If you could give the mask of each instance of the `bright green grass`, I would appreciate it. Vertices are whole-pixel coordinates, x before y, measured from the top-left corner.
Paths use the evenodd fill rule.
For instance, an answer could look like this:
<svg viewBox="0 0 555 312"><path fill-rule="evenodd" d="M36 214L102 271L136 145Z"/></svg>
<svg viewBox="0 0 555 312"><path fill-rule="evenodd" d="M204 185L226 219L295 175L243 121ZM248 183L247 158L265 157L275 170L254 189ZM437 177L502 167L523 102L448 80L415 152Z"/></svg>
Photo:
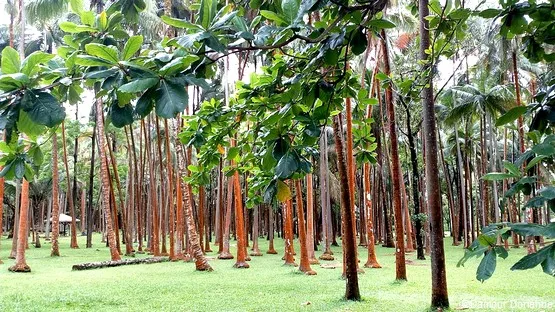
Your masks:
<svg viewBox="0 0 555 312"><path fill-rule="evenodd" d="M181 262L135 265L76 272L70 271L73 264L92 261L109 260L109 251L100 241L100 236L95 236L94 249L85 249L84 237L79 237L81 250L70 250L68 237L60 239L62 257L50 258L50 242L43 242L42 249L36 249L32 246L27 252L27 261L33 271L27 274L12 273L7 270L14 261L7 259L10 241L3 239L0 251L0 257L5 263L0 266L0 311L305 311L425 311L429 306L431 290L429 256L427 261L416 261L414 252L406 257L419 265L407 265L408 283L395 283L394 250L377 247L378 258L383 269L366 269L366 273L358 276L363 302L347 302L341 299L344 293L345 281L341 279L341 268L326 269L313 265L319 275L307 276L297 273L296 269L282 265L281 255L267 255L256 257L250 262L251 268L245 270L232 268L234 260L210 260L215 271L210 273L194 271L194 264ZM490 302L495 311L555 311L555 280L537 269L513 273L509 268L526 252L523 248L512 250L507 260L499 260L495 275L483 284L475 280L475 272L479 259L470 259L465 268L457 268L456 263L463 253L462 247L452 247L446 239L448 284L451 307L458 310L467 307L476 307L466 311L482 311L485 304ZM335 259L341 259L341 247L334 247ZM534 310L525 305L516 308L516 302L540 306ZM361 259L366 260L366 249L359 248ZM278 251L284 248L280 240L276 240ZM265 250L266 242L261 239L261 244ZM207 255L214 257L216 252Z"/></svg>

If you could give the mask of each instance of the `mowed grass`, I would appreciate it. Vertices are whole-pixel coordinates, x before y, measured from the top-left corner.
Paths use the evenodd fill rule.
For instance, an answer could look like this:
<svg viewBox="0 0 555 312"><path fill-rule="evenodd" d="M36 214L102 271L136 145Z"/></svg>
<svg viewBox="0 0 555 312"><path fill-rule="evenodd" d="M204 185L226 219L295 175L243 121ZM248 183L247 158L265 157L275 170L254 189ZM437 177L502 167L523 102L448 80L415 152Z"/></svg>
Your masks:
<svg viewBox="0 0 555 312"><path fill-rule="evenodd" d="M42 248L36 249L31 245L26 254L32 273L9 273L8 268L15 261L7 259L11 242L3 238L0 248L0 257L4 262L0 267L0 311L425 311L429 308L431 289L431 277L429 255L426 261L417 261L415 253L408 254L407 259L415 263L407 265L408 282L394 282L395 276L394 249L377 247L378 258L383 269L365 269L366 273L358 276L363 302L349 302L342 300L346 282L341 278L342 268L327 269L312 265L319 275L307 276L298 273L297 269L282 265L282 255L266 255L252 258L250 269L233 269L234 260L210 260L214 272L195 272L193 263L178 262L134 265L85 271L71 271L72 264L109 259L109 251L100 240L100 236L95 236L93 249L85 249L84 237L79 237L80 250L69 249L69 237L61 237L61 258L50 258L50 243L42 241ZM463 248L450 246L450 240L446 239L448 285L452 310L464 309L468 311L555 311L555 280L537 269L515 272L508 270L525 252L525 248L513 249L507 259L498 261L497 270L493 277L484 283L476 282L475 273L479 260L474 258L468 261L465 267L457 268L456 263L463 254ZM366 261L367 250L360 246L361 265ZM337 260L342 260L341 247L333 248ZM276 249L281 252L283 248L282 240L276 239ZM266 241L261 239L262 251L266 249ZM216 257L216 252L211 252L208 257Z"/></svg>

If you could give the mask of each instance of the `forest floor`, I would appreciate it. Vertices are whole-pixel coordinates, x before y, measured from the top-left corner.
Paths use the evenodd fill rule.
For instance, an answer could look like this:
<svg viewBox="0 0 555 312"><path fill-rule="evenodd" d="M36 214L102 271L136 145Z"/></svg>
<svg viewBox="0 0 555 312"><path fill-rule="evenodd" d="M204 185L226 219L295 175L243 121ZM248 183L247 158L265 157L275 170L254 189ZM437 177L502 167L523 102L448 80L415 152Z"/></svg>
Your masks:
<svg viewBox="0 0 555 312"><path fill-rule="evenodd" d="M378 259L383 269L365 269L366 273L359 275L360 290L363 298L362 302L348 302L341 299L344 293L345 281L341 279L341 267L328 269L313 265L318 274L312 277L299 274L296 268L283 266L282 255L266 255L252 258L249 269L233 269L234 260L210 260L214 272L195 272L193 263L173 262L134 265L85 271L71 271L72 265L85 262L109 260L109 251L100 241L100 236L95 236L93 248L85 249L85 237L79 237L80 250L69 249L69 237L60 238L61 258L50 258L50 242L42 241L42 249L32 247L27 252L27 261L33 272L25 274L12 273L7 270L14 260L7 259L11 242L3 237L0 249L0 257L4 262L0 267L0 311L289 311L427 311L430 302L431 284L429 256L426 261L417 261L415 253L409 253L407 269L408 281L401 283L395 282L394 249L377 247ZM555 290L553 278L543 273L539 267L528 271L510 271L510 267L525 254L525 248L512 249L507 260L499 259L494 276L484 283L477 282L475 275L479 260L475 258L468 261L465 267L456 268L456 264L463 254L462 246L452 247L450 239L446 239L448 289L452 310L481 311L555 311ZM333 248L338 266L342 256L341 247ZM359 251L363 265L368 251L360 246ZM276 250L283 251L283 242L276 238ZM261 239L262 251L266 250L266 241ZM207 255L215 259L216 251Z"/></svg>

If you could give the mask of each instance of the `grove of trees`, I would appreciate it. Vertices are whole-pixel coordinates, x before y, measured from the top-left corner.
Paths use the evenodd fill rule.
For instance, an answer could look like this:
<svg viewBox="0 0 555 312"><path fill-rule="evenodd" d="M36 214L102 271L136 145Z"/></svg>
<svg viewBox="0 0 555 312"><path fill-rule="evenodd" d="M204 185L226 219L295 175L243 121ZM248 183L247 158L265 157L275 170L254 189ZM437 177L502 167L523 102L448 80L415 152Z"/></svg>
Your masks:
<svg viewBox="0 0 555 312"><path fill-rule="evenodd" d="M174 261L194 261L197 270L213 271L205 253L217 249L219 259L234 259L234 268L257 266L253 257L281 253L285 265L297 266L305 275L317 275L311 264L335 259L329 246L342 244L346 300L360 300L359 273L381 268L374 246L395 247L396 275L392 280L408 280L405 253L416 251L418 260L431 259L432 307L449 308L444 243L461 244L460 266L471 256L483 257L475 275L480 282L492 277L497 257L506 258L511 248L527 248L528 254L511 267L516 271L540 266L545 273L555 277L555 194L554 177L555 137L551 130L555 119L555 1L504 1L500 3L428 0L389 2L382 0L169 1L147 0L7 0L8 25L0 25L0 127L4 132L0 148L0 230L12 237L10 272L29 272L34 264L25 262L26 246L41 247L41 236L51 240L51 257L60 256L58 236L70 226L71 248L92 248L92 233L101 233L113 261L145 252ZM285 250L274 250L275 237L285 240ZM237 254L230 254L230 239L237 240ZM78 246L77 235L87 235L86 246ZM69 224L59 221L62 212L72 217ZM368 255L358 254L357 245L367 247Z"/></svg>

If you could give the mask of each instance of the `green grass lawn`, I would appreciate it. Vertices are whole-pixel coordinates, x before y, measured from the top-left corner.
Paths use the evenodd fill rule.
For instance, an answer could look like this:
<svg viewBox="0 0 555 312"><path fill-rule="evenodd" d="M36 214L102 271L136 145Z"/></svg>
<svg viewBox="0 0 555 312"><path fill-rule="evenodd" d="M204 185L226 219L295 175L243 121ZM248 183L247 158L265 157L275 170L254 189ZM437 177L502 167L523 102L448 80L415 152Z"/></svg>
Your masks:
<svg viewBox="0 0 555 312"><path fill-rule="evenodd" d="M382 269L366 269L366 273L358 276L363 302L347 302L341 299L345 286L345 281L341 279L341 268L325 269L317 265L312 266L319 275L311 276L300 275L295 268L282 266L281 255L266 255L252 258L249 269L232 269L234 260L212 260L213 272L195 272L193 263L180 262L134 265L85 271L71 271L71 265L83 262L109 260L109 251L100 241L100 236L95 236L94 249L85 249L84 237L79 238L81 249L73 250L69 248L69 238L65 237L60 240L62 258L50 258L50 242L43 242L42 248L36 249L32 246L27 252L27 261L33 272L25 274L7 272L14 260L7 259L11 242L3 238L0 248L0 257L4 262L0 267L0 311L306 311L425 311L429 306L431 290L429 256L427 261L417 261L414 253L408 254L407 259L414 261L416 265L407 265L408 282L395 283L394 249L377 247L378 259L382 265ZM508 269L524 254L525 248L513 249L507 259L498 261L496 274L483 284L475 280L475 270L480 260L474 258L468 261L465 268L457 268L456 263L463 254L462 247L453 247L446 239L448 286L452 310L482 311L486 310L505 311L555 311L555 290L553 278L541 272L540 268L527 271L513 272ZM366 259L366 249L360 247L359 251L363 264ZM341 259L341 247L334 247L336 259ZM281 240L276 240L276 249L281 251L283 247ZM260 240L265 252L266 241ZM207 256L215 257L215 251Z"/></svg>

